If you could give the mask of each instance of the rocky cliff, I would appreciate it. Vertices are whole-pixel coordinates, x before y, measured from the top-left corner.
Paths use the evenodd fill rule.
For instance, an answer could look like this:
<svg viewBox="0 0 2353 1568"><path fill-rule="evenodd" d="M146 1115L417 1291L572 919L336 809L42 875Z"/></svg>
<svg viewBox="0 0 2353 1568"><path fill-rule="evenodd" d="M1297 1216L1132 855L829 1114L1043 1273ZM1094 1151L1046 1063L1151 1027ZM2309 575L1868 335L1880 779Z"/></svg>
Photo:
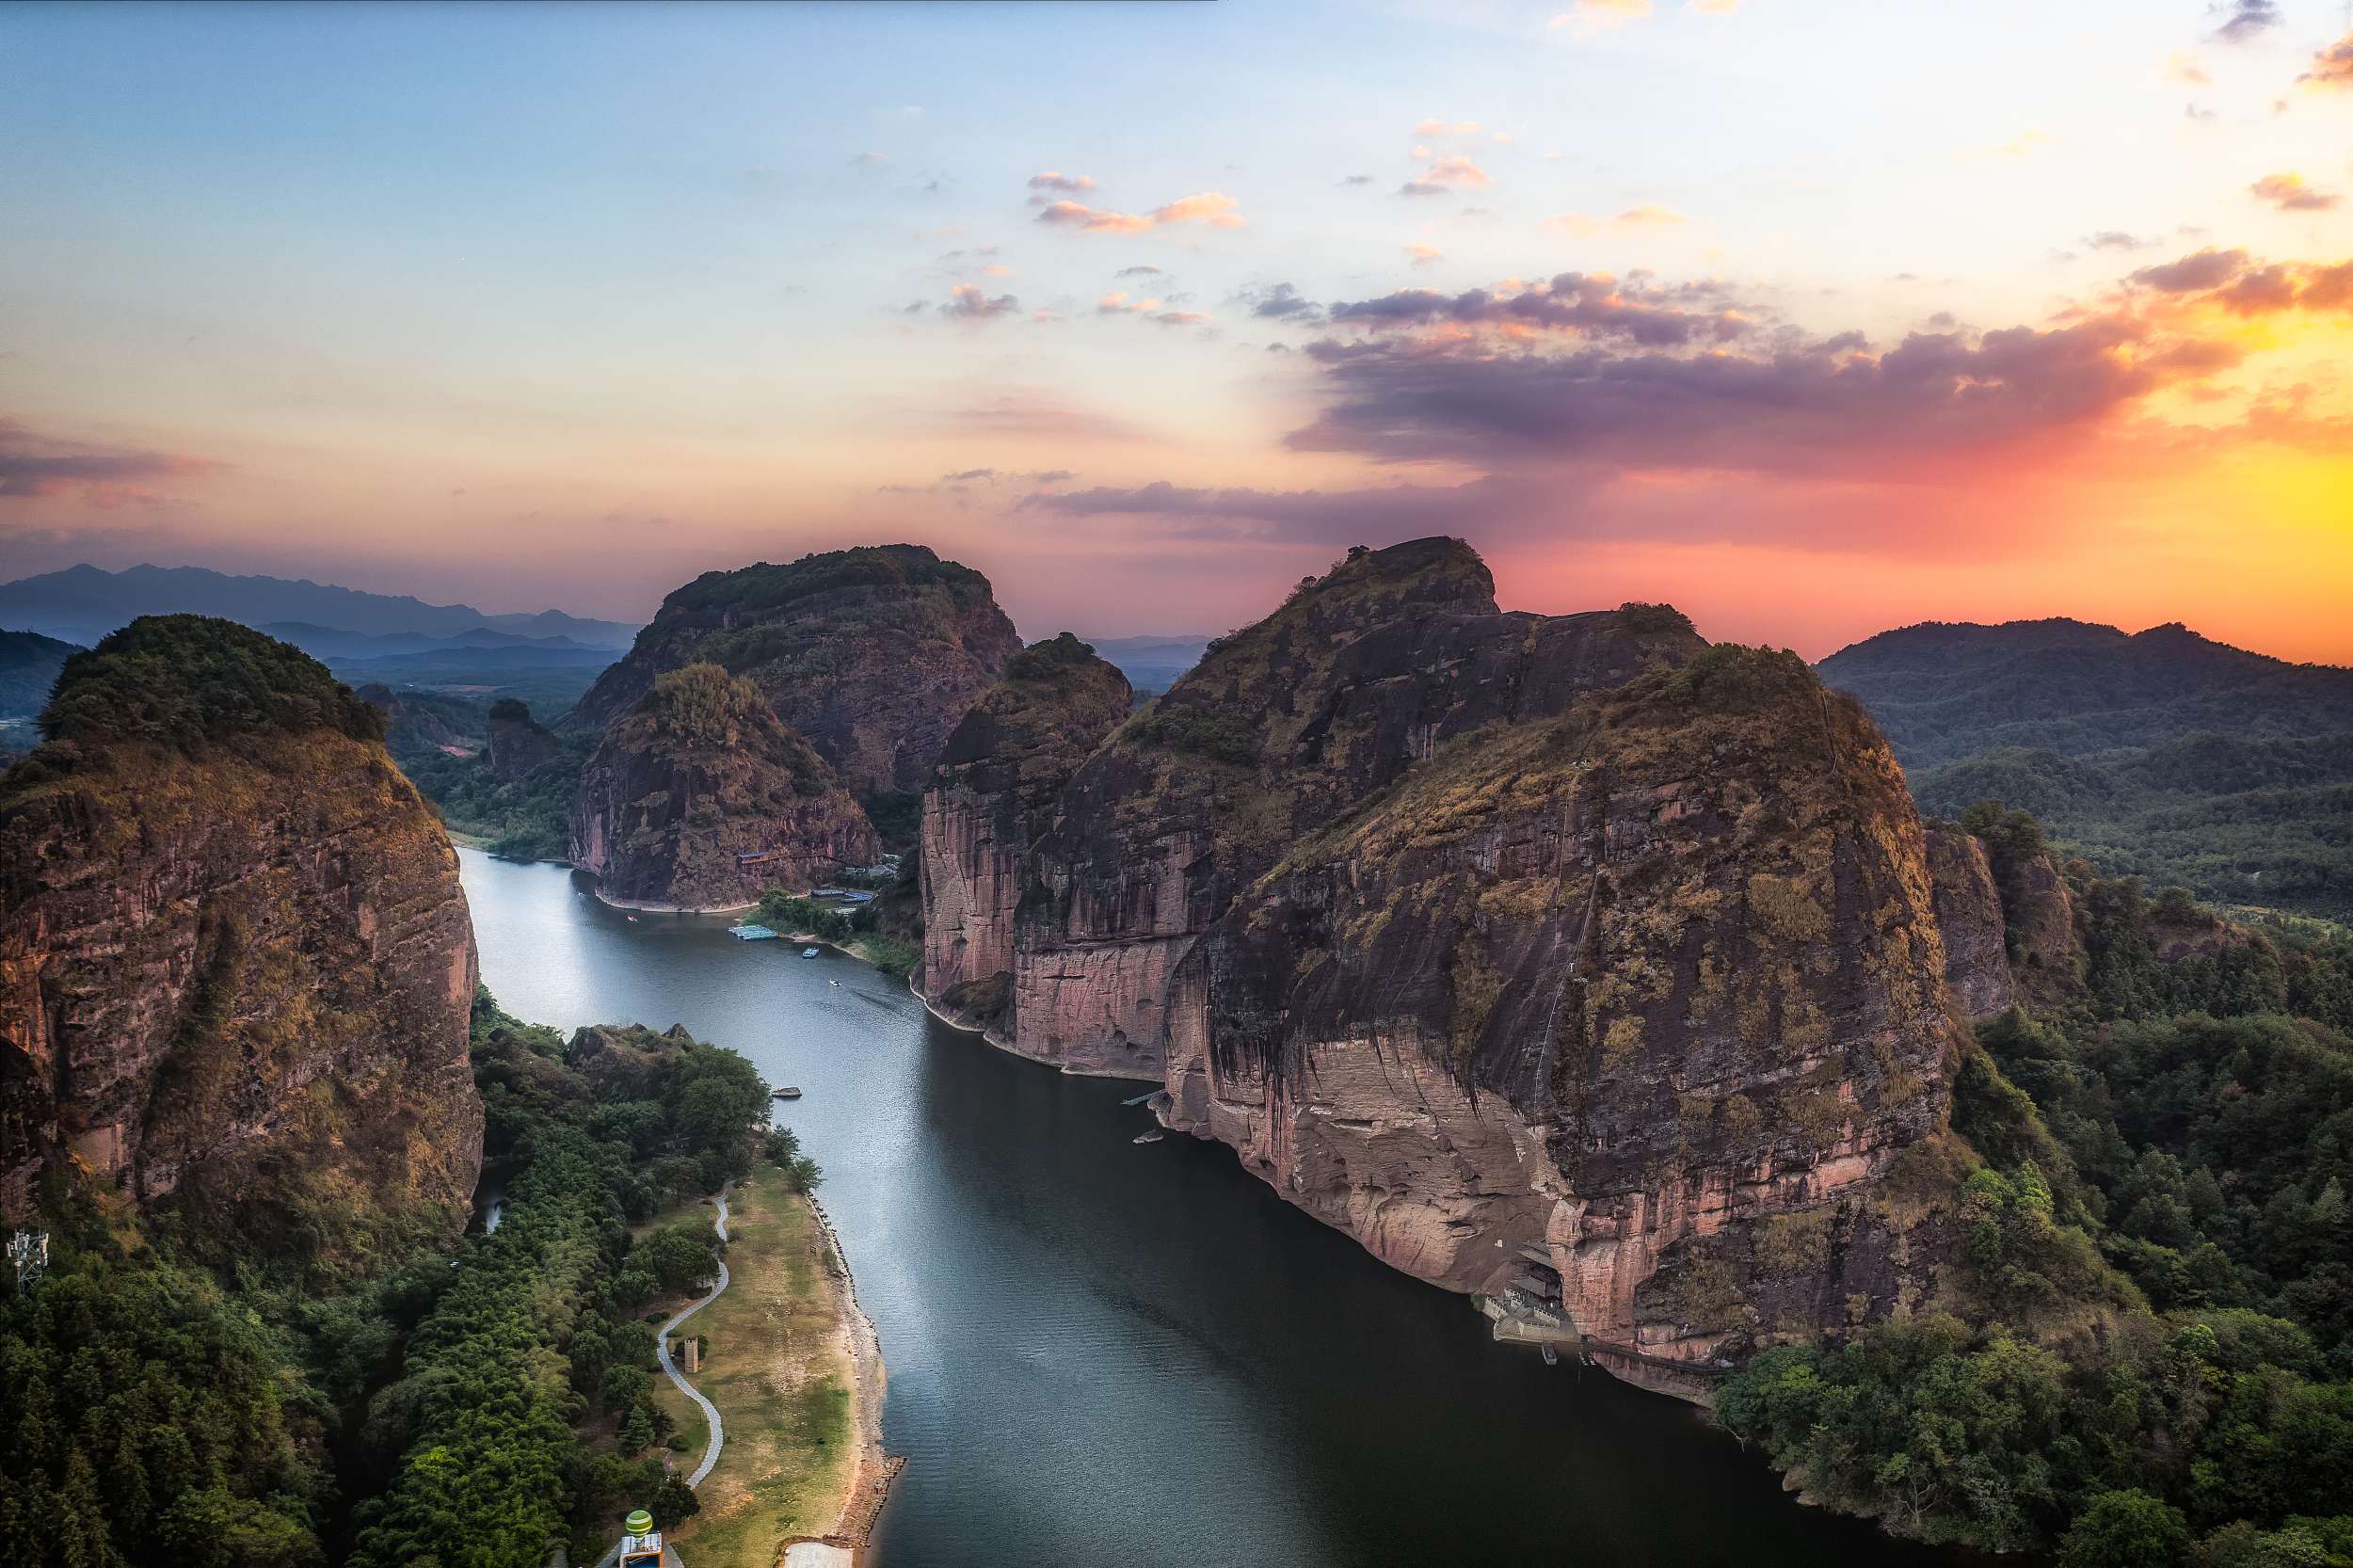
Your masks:
<svg viewBox="0 0 2353 1568"><path fill-rule="evenodd" d="M1112 734L1029 819L1031 840L1009 936L1001 890L955 909L966 953L1013 952L1006 1043L1069 1069L1155 1078L1164 1124L1228 1144L1277 1192L1413 1274L1508 1303L1518 1320L1580 1333L1639 1380L1689 1393L1688 1368L1904 1313L1928 1294L1948 1237L1934 1202L1952 1184L1944 1129L1954 1025L1930 852L1890 752L1856 702L1828 693L1794 655L1703 644L1681 615L1658 605L1553 617L1498 612L1485 567L1458 540L1356 552L1264 621L1222 642L1159 703ZM968 986L992 959L939 956L940 973ZM1956 918L1997 922L1989 940L1999 963L1999 898L1981 898Z"/></svg>
<svg viewBox="0 0 2353 1568"><path fill-rule="evenodd" d="M50 740L0 780L0 1214L23 1216L44 1169L114 1180L145 1209L169 1209L199 1252L238 1247L328 1275L365 1271L414 1240L453 1239L462 1227L479 1162L482 1121L466 1052L476 961L455 856L435 816L387 757L380 715L297 650L230 622L178 615L137 620L69 663L42 724Z"/></svg>
<svg viewBox="0 0 2353 1568"><path fill-rule="evenodd" d="M790 564L708 573L669 595L627 657L605 671L579 705L579 724L593 730L612 726L649 692L658 675L694 662L712 663L753 682L785 725L804 737L855 795L925 789L942 742L1022 646L1010 621L995 604L986 577L916 545L894 545L808 555Z"/></svg>
<svg viewBox="0 0 2353 1568"><path fill-rule="evenodd" d="M404 700L383 682L372 682L358 688L356 696L385 712L388 728L385 739L389 748L403 756L415 751L470 747L470 739L449 725L439 713Z"/></svg>
<svg viewBox="0 0 2353 1568"><path fill-rule="evenodd" d="M1709 1362L1905 1311L1930 1291L1941 1240L1913 1236L1913 1215L1878 1190L1899 1157L1942 1134L1947 1052L1955 1048L1927 851L1896 765L1857 704L1830 700L1795 656L1726 647L1582 700L1560 715L1476 729L1290 853L1212 925L1176 968L1168 1006L1165 1122L1229 1144L1282 1193L1409 1272L1460 1288L1557 1302L1581 1335L1670 1362Z"/></svg>
<svg viewBox="0 0 2353 1568"><path fill-rule="evenodd" d="M1133 692L1122 672L1068 633L1031 648L1009 661L1003 680L968 712L948 739L924 798L920 847L923 899L924 963L918 984L935 1010L1009 1047L1015 919L1025 885L1032 832L1051 825L1057 797L1070 776L1109 732L1130 715Z"/></svg>
<svg viewBox="0 0 2353 1568"><path fill-rule="evenodd" d="M1210 647L1201 663L1076 771L1037 839L1014 940L1015 1048L1079 1070L1160 1076L1165 1004L1175 967L1201 933L1295 842L1462 734L1492 723L1533 720L1563 711L1578 693L1680 663L1704 646L1679 613L1655 606L1552 617L1497 611L1488 568L1459 540L1429 539L1353 554L1322 579L1304 583L1275 615Z"/></svg>
<svg viewBox="0 0 2353 1568"><path fill-rule="evenodd" d="M2016 1000L2016 988L2009 966L2000 892L1983 841L1967 833L1949 829L1926 833L1936 918L1944 938L1947 983L1958 1013L1972 1018L2000 1014Z"/></svg>
<svg viewBox="0 0 2353 1568"><path fill-rule="evenodd" d="M485 762L490 769L509 778L520 778L562 752L562 743L555 734L535 720L527 703L510 696L493 703L487 715Z"/></svg>
<svg viewBox="0 0 2353 1568"><path fill-rule="evenodd" d="M698 663L663 673L632 711L611 727L586 766L570 819L570 856L576 866L598 874L600 898L635 907L729 908L751 904L771 887L801 891L829 879L842 866L872 863L881 848L864 813L806 741L780 721L756 687L712 664Z"/></svg>

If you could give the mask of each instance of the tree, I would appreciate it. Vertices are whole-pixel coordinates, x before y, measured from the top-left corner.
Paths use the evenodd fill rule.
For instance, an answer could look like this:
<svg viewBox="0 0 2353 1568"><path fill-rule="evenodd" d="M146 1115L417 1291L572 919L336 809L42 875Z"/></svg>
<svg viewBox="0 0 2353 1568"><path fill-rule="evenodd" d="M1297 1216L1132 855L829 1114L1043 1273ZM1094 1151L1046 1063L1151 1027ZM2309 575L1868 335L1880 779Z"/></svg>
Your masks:
<svg viewBox="0 0 2353 1568"><path fill-rule="evenodd" d="M650 1507L656 1528L665 1531L699 1511L699 1502L692 1489L675 1473L665 1478Z"/></svg>
<svg viewBox="0 0 2353 1568"><path fill-rule="evenodd" d="M2062 1539L2061 1561L2065 1568L2170 1568L2182 1562L2191 1539L2182 1512L2137 1490L2105 1492L2094 1496Z"/></svg>

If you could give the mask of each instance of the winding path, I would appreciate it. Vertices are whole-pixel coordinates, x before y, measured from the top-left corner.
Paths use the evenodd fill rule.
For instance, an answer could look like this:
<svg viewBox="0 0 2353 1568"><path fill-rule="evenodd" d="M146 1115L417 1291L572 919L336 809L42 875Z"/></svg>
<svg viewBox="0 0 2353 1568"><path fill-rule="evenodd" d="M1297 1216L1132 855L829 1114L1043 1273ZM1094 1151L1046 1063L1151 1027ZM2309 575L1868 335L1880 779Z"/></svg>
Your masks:
<svg viewBox="0 0 2353 1568"><path fill-rule="evenodd" d="M708 1304L727 1288L730 1278L725 1261L718 1262L718 1281L709 1294L683 1309L663 1327L656 1351L663 1368L676 1386L701 1408L710 1425L710 1439L702 1462L687 1480L689 1488L698 1486L715 1465L724 1444L722 1419L716 1408L686 1381L671 1360L669 1338L686 1319ZM727 1199L733 1181L725 1182L716 1197L717 1215L714 1227L720 1240L726 1242L728 1213Z"/></svg>

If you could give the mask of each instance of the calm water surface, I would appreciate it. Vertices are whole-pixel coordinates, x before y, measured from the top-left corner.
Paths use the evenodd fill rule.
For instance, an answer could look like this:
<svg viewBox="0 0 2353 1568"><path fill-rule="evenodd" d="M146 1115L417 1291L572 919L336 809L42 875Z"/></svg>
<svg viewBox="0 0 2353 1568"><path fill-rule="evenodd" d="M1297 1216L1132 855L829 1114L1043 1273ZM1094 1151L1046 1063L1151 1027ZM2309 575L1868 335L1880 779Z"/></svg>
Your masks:
<svg viewBox="0 0 2353 1568"><path fill-rule="evenodd" d="M877 1568L988 1565L1721 1565L1755 1568L1950 1564L1953 1560L1794 1504L1769 1468L1682 1404L1493 1340L1466 1301L1385 1268L1348 1240L1284 1204L1224 1148L1181 1136L1138 1146L1149 1113L1120 1105L1148 1084L1063 1077L938 1024L900 984L833 952L806 962L795 945L731 939L724 917L625 916L594 902L586 876L460 851L487 983L510 1014L567 1030L594 1022L683 1023L696 1037L744 1051L769 1080L807 1091L776 1110L827 1173L824 1190L888 1366L887 1443L910 1460L874 1541Z"/></svg>

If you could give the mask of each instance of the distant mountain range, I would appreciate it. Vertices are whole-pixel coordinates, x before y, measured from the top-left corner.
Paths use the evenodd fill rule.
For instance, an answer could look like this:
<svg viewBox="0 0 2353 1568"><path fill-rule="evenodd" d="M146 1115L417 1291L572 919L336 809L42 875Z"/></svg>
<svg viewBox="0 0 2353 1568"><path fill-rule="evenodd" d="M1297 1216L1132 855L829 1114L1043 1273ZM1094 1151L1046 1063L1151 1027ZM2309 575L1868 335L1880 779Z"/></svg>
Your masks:
<svg viewBox="0 0 2353 1568"><path fill-rule="evenodd" d="M358 643L372 638L411 636L418 643L351 650L361 657L415 650L427 646L505 646L486 640L502 636L525 642L557 641L572 648L626 650L639 628L625 623L580 617L551 610L535 615L489 615L466 605L431 605L410 596L384 596L331 585L262 576L234 577L201 568L163 568L145 564L117 573L83 565L0 584L0 626L31 631L88 647L138 616L184 612L225 617L296 643L319 657L344 657L341 647L331 655L282 628L300 628L313 640L331 637Z"/></svg>
<svg viewBox="0 0 2353 1568"><path fill-rule="evenodd" d="M2137 751L2206 731L2256 741L2309 739L2353 730L2353 668L2286 662L2211 641L2174 622L2128 635L2118 628L2060 618L1993 625L1926 623L1880 634L1834 653L1817 665L1824 680L1863 698L1906 769L1937 768L2003 747L2026 747L2091 760Z"/></svg>
<svg viewBox="0 0 2353 1568"><path fill-rule="evenodd" d="M1211 635L1180 633L1172 635L1085 639L1102 659L1119 667L1136 688L1157 692L1164 690L1201 660Z"/></svg>

